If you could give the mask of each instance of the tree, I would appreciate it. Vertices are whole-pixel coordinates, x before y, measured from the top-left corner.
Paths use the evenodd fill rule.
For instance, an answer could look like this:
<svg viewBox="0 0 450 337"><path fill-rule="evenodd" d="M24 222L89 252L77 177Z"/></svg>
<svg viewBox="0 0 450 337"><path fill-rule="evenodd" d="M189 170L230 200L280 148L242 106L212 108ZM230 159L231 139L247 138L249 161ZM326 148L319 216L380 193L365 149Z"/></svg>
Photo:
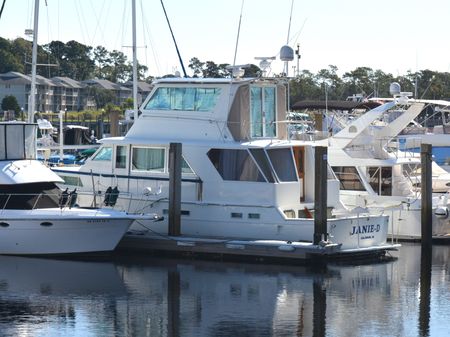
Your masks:
<svg viewBox="0 0 450 337"><path fill-rule="evenodd" d="M205 63L200 61L198 58L194 57L189 61L189 63L188 67L192 69L194 74L193 77L199 77L199 75L203 74L203 68L205 64Z"/></svg>
<svg viewBox="0 0 450 337"><path fill-rule="evenodd" d="M337 100L342 99L343 91L343 82L337 74L338 68L333 65L329 65L328 69L321 69L314 78L321 87L322 87L322 91L327 90L328 99Z"/></svg>
<svg viewBox="0 0 450 337"><path fill-rule="evenodd" d="M122 104L121 107L123 110L130 109L134 108L133 107L133 98L129 97L130 98L126 98Z"/></svg>
<svg viewBox="0 0 450 337"><path fill-rule="evenodd" d="M95 62L91 58L92 47L84 45L76 41L71 40L65 44L60 41L53 41L49 44L44 46L47 51L51 54L54 61L59 64L58 68L54 70L53 74L61 76L66 76L79 81L85 80L91 77L95 71Z"/></svg>
<svg viewBox="0 0 450 337"><path fill-rule="evenodd" d="M6 111L8 110L12 110L16 112L16 113L20 112L20 107L17 100L15 96L9 95L3 98L1 105L2 110Z"/></svg>
<svg viewBox="0 0 450 337"><path fill-rule="evenodd" d="M244 77L260 77L261 75L261 69L257 66L253 64L250 64L250 66L246 68L245 69Z"/></svg>
<svg viewBox="0 0 450 337"><path fill-rule="evenodd" d="M104 107L109 103L114 103L116 99L116 97L114 93L110 90L105 89L94 86L90 86L89 88L88 86L88 96L89 96L93 97L96 103L97 109L103 108Z"/></svg>
<svg viewBox="0 0 450 337"><path fill-rule="evenodd" d="M347 94L348 92L348 96L355 94L361 93L365 96L373 95L373 76L374 78L373 70L369 67L358 67L354 70L343 74L343 78L348 87Z"/></svg>

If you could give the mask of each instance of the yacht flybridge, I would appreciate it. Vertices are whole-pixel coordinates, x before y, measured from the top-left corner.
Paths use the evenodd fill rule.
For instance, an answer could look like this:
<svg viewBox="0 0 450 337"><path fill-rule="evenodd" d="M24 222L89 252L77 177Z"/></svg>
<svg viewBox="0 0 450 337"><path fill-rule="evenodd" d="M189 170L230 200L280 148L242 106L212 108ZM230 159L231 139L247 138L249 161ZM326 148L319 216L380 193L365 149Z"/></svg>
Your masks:
<svg viewBox="0 0 450 337"><path fill-rule="evenodd" d="M141 107L139 117L125 136L101 139L101 148L82 166L53 168L69 187L104 194L108 187L116 187L122 192L118 202L132 212L140 212L149 208L160 214L168 214L168 158L170 142L182 143L181 234L196 237L213 237L258 240L313 241L314 224L314 143L289 140L287 134L286 107L286 85L282 79L214 79L172 78L155 81L153 90ZM387 245L388 215L350 214L340 202L338 179L329 168L327 189L328 229L330 241L341 245L341 252L353 252L386 249ZM131 227L143 235L168 234L168 225L166 220L141 226L136 223ZM142 202L143 193L148 200Z"/></svg>

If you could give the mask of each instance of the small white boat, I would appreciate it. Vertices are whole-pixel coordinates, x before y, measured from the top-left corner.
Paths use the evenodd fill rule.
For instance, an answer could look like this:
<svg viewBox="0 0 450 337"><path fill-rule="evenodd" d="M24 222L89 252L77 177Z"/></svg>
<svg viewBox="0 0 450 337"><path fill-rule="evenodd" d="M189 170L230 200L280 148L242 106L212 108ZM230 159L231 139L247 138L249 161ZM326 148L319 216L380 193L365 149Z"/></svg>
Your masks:
<svg viewBox="0 0 450 337"><path fill-rule="evenodd" d="M36 153L36 124L24 123L0 123L0 254L10 254L17 255L87 253L112 251L127 231L132 222L138 219L147 219L152 216L130 214L110 208L82 208L77 206L77 191L62 191L55 185L63 181L47 167L35 159Z"/></svg>

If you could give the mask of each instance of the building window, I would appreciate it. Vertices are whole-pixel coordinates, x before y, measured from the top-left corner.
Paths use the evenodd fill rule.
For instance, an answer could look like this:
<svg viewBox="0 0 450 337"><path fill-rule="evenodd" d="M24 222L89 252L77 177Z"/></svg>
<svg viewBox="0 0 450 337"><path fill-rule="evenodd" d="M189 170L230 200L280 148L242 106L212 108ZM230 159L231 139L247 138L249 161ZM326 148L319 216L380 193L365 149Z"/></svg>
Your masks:
<svg viewBox="0 0 450 337"><path fill-rule="evenodd" d="M276 137L276 87L261 87L251 86L250 91L251 136L252 138L271 137Z"/></svg>
<svg viewBox="0 0 450 337"><path fill-rule="evenodd" d="M157 89L147 104L144 110L166 110L189 111L198 111L209 112L213 110L221 91L221 88L178 88L168 87L166 88L162 87Z"/></svg>
<svg viewBox="0 0 450 337"><path fill-rule="evenodd" d="M165 166L165 148L152 148L136 147L132 147L132 170L145 171L164 172Z"/></svg>

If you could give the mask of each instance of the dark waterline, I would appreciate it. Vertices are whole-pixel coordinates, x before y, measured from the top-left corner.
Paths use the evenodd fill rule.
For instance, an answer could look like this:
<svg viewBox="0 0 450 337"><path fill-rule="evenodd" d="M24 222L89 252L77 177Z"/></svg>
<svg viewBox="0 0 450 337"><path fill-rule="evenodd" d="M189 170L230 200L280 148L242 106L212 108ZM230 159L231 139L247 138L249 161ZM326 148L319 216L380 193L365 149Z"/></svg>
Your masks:
<svg viewBox="0 0 450 337"><path fill-rule="evenodd" d="M139 256L120 256L101 261L79 261L0 256L0 336L190 336L440 336L450 336L448 327L450 315L450 246L434 246L432 255L421 254L420 244L405 244L395 255L398 259L382 263L361 265L329 265L323 268L185 260Z"/></svg>

